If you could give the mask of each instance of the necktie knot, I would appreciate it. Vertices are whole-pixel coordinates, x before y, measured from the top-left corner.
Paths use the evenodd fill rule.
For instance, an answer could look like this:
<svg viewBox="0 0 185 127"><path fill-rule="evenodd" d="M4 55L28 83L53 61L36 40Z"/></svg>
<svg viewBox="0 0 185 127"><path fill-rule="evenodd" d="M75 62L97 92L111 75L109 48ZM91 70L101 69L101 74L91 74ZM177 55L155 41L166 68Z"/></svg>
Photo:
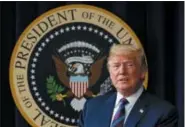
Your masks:
<svg viewBox="0 0 185 127"><path fill-rule="evenodd" d="M124 106L129 103L127 99L126 98L122 98L121 100L120 98L120 105Z"/></svg>

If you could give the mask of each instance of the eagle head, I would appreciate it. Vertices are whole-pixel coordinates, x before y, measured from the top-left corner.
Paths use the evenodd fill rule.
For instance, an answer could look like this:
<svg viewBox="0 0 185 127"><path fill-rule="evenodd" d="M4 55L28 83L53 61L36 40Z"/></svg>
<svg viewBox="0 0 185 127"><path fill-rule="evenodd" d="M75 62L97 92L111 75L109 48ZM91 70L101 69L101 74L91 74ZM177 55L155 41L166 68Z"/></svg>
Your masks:
<svg viewBox="0 0 185 127"><path fill-rule="evenodd" d="M83 64L79 63L76 63L72 65L69 69L69 71L73 73L74 74L84 74L85 73Z"/></svg>

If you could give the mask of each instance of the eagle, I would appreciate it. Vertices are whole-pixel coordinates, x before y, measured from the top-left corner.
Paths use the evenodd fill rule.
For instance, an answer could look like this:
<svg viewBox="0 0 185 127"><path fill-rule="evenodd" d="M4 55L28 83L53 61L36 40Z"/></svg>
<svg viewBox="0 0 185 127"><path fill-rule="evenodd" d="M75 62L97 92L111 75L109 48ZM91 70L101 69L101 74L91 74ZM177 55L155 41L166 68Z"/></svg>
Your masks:
<svg viewBox="0 0 185 127"><path fill-rule="evenodd" d="M70 88L69 84L69 80L68 72L71 72L74 74L79 75L79 74L83 74L85 73L83 64L82 64L78 62L74 64L70 67L68 68L67 64L60 59L59 57L52 55L52 59L54 60L56 71L59 79L66 87ZM98 80L99 79L101 74L104 61L106 58L106 56L103 57L97 60L91 65L90 70L90 74L88 75L89 85L90 86L95 85ZM92 92L90 91L86 91L87 95L92 95ZM70 74L72 73L69 73Z"/></svg>

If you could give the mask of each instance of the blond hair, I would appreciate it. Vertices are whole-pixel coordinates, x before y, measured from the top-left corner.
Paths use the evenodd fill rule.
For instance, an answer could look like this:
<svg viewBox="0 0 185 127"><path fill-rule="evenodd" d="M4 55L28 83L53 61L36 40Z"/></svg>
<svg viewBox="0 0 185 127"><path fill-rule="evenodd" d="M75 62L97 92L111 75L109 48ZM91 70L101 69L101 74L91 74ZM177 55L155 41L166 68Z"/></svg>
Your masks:
<svg viewBox="0 0 185 127"><path fill-rule="evenodd" d="M141 68L145 70L146 70L148 69L147 64L145 59L145 55L143 49L141 48L135 47L137 46L122 44L113 44L110 49L109 52L108 60L109 62L110 57L117 55L136 55L136 57L139 61L141 65Z"/></svg>

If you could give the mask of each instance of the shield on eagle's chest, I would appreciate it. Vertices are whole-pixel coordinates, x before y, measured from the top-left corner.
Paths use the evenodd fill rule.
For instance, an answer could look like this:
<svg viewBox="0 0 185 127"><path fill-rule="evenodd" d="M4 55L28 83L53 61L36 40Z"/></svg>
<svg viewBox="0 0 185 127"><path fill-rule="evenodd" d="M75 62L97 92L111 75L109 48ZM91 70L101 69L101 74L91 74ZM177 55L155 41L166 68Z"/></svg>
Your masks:
<svg viewBox="0 0 185 127"><path fill-rule="evenodd" d="M84 97L82 96L86 93L88 86L88 76L83 76L79 75L77 76L70 76L70 87L73 93L74 93L77 98L79 98Z"/></svg>

